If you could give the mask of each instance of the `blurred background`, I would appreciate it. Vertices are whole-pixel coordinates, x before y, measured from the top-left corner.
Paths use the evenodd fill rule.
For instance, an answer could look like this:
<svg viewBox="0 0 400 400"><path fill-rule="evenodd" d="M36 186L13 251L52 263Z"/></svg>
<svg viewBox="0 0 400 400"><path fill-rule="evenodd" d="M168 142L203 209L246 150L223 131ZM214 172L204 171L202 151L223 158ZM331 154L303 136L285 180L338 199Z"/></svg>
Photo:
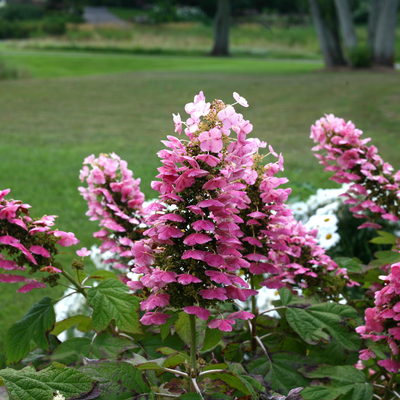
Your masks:
<svg viewBox="0 0 400 400"><path fill-rule="evenodd" d="M331 113L354 122L378 148L381 156L397 170L400 166L400 80L397 70L400 60L399 0L181 0L177 1L125 0L0 0L0 190L11 188L10 197L31 204L31 217L58 214L56 228L73 232L82 242L62 257L67 266L74 258L76 249L97 244L92 234L98 226L84 215L88 207L79 194L79 172L87 155L114 152L127 161L135 176L142 179L142 190L148 199L156 197L150 186L160 164L156 152L164 147L159 141L175 132L171 113L179 113L186 120L185 106L201 89L209 102L217 98L233 104L232 92L236 91L248 100L250 107L239 111L255 126L252 135L265 141L285 157L285 171L281 174L289 178L293 201L304 200L318 189L336 187L311 153L310 125L325 114ZM62 287L16 295L19 284L3 284L0 293L0 354L6 330L24 315L28 308L47 293L53 298L60 297L64 291ZM0 367L4 366L4 358L0 357Z"/></svg>

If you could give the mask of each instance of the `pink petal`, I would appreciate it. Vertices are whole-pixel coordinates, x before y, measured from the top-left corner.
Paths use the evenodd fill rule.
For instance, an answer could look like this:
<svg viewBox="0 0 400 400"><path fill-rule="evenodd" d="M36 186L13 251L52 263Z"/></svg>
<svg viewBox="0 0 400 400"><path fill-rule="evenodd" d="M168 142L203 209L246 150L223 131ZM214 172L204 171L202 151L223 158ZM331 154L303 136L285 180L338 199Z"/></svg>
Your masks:
<svg viewBox="0 0 400 400"><path fill-rule="evenodd" d="M86 247L84 247L81 249L76 251L76 254L81 257L85 257L90 255L91 253L91 252L89 249L88 251Z"/></svg>
<svg viewBox="0 0 400 400"><path fill-rule="evenodd" d="M190 274L180 274L177 280L180 284L185 285L187 285L191 283L198 283L202 282L202 280Z"/></svg>
<svg viewBox="0 0 400 400"><path fill-rule="evenodd" d="M50 258L51 256L50 252L46 249L41 246L33 245L32 245L29 250L34 254L40 255L46 258Z"/></svg>
<svg viewBox="0 0 400 400"><path fill-rule="evenodd" d="M212 238L204 234L197 233L191 234L184 239L183 243L189 246L193 246L196 244L203 244L213 240L212 239Z"/></svg>
<svg viewBox="0 0 400 400"><path fill-rule="evenodd" d="M26 293L36 288L45 288L46 286L45 284L34 280L29 283L23 286L19 289L18 288L17 293Z"/></svg>
<svg viewBox="0 0 400 400"><path fill-rule="evenodd" d="M203 320L207 321L210 315L211 314L209 310L206 309L199 306L187 306L182 309L188 314L193 314L197 316L199 318Z"/></svg>

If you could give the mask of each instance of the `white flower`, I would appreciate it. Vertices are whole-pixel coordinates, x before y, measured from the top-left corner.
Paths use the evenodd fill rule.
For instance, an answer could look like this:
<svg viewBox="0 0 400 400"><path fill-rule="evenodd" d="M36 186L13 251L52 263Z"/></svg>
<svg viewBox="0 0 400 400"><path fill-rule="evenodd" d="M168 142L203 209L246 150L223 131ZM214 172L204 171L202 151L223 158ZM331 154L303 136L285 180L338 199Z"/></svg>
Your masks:
<svg viewBox="0 0 400 400"><path fill-rule="evenodd" d="M328 250L338 244L340 240L340 238L339 234L335 233L331 233L323 231L322 234L317 236L320 246L326 250Z"/></svg>
<svg viewBox="0 0 400 400"><path fill-rule="evenodd" d="M57 389L56 394L53 398L53 400L65 400L65 398Z"/></svg>
<svg viewBox="0 0 400 400"><path fill-rule="evenodd" d="M330 232L336 232L337 228L338 219L335 214L328 215L330 214L326 214L324 215L313 215L308 221L305 225L308 229L328 230Z"/></svg>
<svg viewBox="0 0 400 400"><path fill-rule="evenodd" d="M297 221L301 220L303 223L307 222L308 218L309 208L305 202L294 202L296 203L288 204L289 208L293 211L293 215Z"/></svg>

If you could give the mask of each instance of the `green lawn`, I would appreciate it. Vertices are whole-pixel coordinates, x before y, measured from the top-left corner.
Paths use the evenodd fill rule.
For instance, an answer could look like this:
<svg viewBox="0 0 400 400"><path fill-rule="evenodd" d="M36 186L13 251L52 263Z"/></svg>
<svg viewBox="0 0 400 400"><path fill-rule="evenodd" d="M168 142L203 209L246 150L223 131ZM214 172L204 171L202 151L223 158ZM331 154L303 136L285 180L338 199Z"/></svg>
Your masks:
<svg viewBox="0 0 400 400"><path fill-rule="evenodd" d="M88 155L114 151L128 162L136 177L142 177L142 188L148 198L156 196L149 186L160 164L156 152L163 147L160 141L173 132L172 112L185 116L184 105L192 99L202 89L209 101L217 98L233 103L232 92L236 91L248 99L250 107L240 111L254 126L254 135L267 142L284 155L286 167L284 173L294 186L294 196L304 196L309 192L301 186L306 183L316 187L332 187L310 150L313 145L309 138L309 126L325 113L332 113L353 121L379 148L381 155L396 168L400 168L399 151L400 114L398 113L400 76L396 73L390 74L366 72L332 73L312 71L319 65L303 63L277 63L254 60L111 56L6 53L4 59L32 71L33 79L0 82L0 162L1 189L12 188L11 196L32 205L31 215L59 214L57 225L60 229L75 232L82 246L90 247L95 241L91 236L97 225L85 218L86 204L79 196L77 188L80 184L78 177L83 158ZM34 295L15 294L16 285L2 285L3 306L0 310L0 342L10 324L20 319L34 299L38 299L44 292L37 291ZM76 247L63 257L69 263ZM56 298L60 292L50 295Z"/></svg>
<svg viewBox="0 0 400 400"><path fill-rule="evenodd" d="M124 72L155 71L167 71L201 73L214 73L219 72L229 74L271 74L298 73L314 71L323 65L317 61L301 61L295 62L287 61L235 58L189 57L134 55L109 55L90 53L48 52L28 51L10 51L5 49L0 54L11 64L26 70L35 78L73 77L91 75L124 73Z"/></svg>

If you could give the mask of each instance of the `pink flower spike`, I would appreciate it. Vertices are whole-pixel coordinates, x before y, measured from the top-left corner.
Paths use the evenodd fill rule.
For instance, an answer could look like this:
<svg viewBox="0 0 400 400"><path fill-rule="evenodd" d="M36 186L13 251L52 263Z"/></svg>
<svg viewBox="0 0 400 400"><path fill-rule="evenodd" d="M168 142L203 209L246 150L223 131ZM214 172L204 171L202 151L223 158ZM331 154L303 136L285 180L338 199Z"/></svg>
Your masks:
<svg viewBox="0 0 400 400"><path fill-rule="evenodd" d="M207 321L210 315L210 311L202 307L198 306L188 306L183 308L183 310L188 314L196 315L199 318L203 320Z"/></svg>
<svg viewBox="0 0 400 400"><path fill-rule="evenodd" d="M91 255L91 251L86 248L87 247L83 247L82 249L76 251L76 254L81 257L86 257L90 255Z"/></svg>
<svg viewBox="0 0 400 400"><path fill-rule="evenodd" d="M46 258L50 258L51 256L49 251L41 246L33 245L32 245L29 250L34 254L40 255Z"/></svg>
<svg viewBox="0 0 400 400"><path fill-rule="evenodd" d="M238 94L237 92L233 92L233 96L234 98L237 102L238 103L244 107L249 107L247 100L243 97Z"/></svg>

